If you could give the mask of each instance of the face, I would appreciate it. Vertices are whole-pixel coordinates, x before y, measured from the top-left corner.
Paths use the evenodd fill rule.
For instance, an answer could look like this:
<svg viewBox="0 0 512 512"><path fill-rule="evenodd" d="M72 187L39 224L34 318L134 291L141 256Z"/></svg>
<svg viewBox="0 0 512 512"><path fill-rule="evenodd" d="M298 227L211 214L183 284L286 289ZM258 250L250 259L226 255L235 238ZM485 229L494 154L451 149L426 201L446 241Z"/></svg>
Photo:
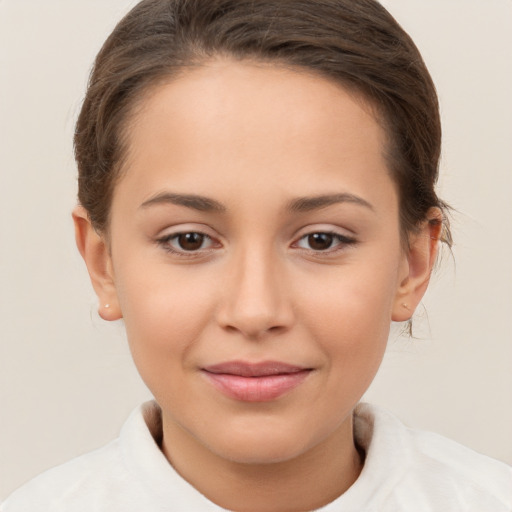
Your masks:
<svg viewBox="0 0 512 512"><path fill-rule="evenodd" d="M238 462L265 462L291 459L316 448L343 433L350 435L351 411L374 377L383 355L392 318L399 316L407 286L411 281L411 254L405 254L401 245L397 191L386 167L383 131L363 101L332 82L303 72L261 64L215 60L151 91L130 125L126 166L113 196L106 274L112 282L99 291L100 299L111 304L108 315L123 316L131 350L139 372L163 410L164 436L184 437L214 455Z"/></svg>

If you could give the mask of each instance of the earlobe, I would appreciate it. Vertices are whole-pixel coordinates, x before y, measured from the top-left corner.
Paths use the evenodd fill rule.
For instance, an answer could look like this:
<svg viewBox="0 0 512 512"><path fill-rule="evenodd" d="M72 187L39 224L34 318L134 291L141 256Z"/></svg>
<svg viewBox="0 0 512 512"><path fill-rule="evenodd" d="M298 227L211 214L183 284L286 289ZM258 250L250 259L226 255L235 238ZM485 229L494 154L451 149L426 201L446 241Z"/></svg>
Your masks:
<svg viewBox="0 0 512 512"><path fill-rule="evenodd" d="M428 211L427 219L422 225L420 230L411 237L394 303L392 314L392 321L402 322L410 319L427 289L434 264L436 260L442 228L442 214L439 208L432 208Z"/></svg>
<svg viewBox="0 0 512 512"><path fill-rule="evenodd" d="M112 265L109 249L105 238L96 231L92 225L86 210L81 206L76 206L72 213L75 229L75 238L78 249L84 260L87 267L91 282L99 301L99 305L98 314L105 320L112 321L122 318L122 313L118 302Z"/></svg>

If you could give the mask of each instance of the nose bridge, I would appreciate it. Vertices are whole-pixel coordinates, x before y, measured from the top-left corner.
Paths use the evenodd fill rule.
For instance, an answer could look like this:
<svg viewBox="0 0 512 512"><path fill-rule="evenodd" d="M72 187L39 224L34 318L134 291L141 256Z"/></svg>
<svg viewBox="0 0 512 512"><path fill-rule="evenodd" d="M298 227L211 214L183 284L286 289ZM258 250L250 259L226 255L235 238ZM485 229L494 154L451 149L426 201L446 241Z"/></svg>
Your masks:
<svg viewBox="0 0 512 512"><path fill-rule="evenodd" d="M268 332L285 329L291 321L291 306L288 302L283 284L284 277L281 262L271 248L256 244L243 244L233 255L230 261L229 277L224 294L225 298L221 307L220 319L224 327L241 332L248 337L259 337Z"/></svg>

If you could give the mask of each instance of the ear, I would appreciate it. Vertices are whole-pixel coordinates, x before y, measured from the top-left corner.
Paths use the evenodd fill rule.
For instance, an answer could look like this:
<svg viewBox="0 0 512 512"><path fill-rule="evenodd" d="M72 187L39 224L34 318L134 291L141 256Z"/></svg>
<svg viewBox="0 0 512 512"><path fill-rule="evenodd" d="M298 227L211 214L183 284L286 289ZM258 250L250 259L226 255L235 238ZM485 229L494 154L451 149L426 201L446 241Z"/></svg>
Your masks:
<svg viewBox="0 0 512 512"><path fill-rule="evenodd" d="M411 236L400 277L399 285L393 306L392 321L402 322L410 319L421 300L428 286L432 270L437 256L442 227L442 214L440 208L431 208L427 213L427 219L421 226L419 231Z"/></svg>
<svg viewBox="0 0 512 512"><path fill-rule="evenodd" d="M109 247L105 237L99 234L92 225L86 210L81 206L76 206L72 213L75 229L75 238L78 249L86 264L91 281L99 301L99 308L98 312L101 318L110 321L121 319L122 315L117 296L113 270Z"/></svg>

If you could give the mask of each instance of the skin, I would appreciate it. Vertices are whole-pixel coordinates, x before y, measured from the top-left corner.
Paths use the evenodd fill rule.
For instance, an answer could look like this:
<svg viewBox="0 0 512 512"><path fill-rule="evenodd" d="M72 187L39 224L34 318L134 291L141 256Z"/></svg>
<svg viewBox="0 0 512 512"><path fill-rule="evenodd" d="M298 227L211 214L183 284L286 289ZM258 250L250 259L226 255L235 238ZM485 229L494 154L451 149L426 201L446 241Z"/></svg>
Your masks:
<svg viewBox="0 0 512 512"><path fill-rule="evenodd" d="M250 511L312 510L334 500L356 480L363 466L353 441L352 411L377 372L385 349L391 320L408 320L425 291L435 257L439 227L424 222L405 250L400 238L397 191L384 161L385 136L371 109L360 98L324 78L296 70L257 63L218 59L186 73L148 93L128 130L128 160L114 192L108 238L93 229L83 208L74 209L77 244L86 262L99 299L101 316L109 321L124 318L130 347L138 370L161 407L163 418L163 452L178 472L208 498L227 509ZM264 402L236 400L217 390L201 371L206 366L232 360L251 362L279 361L311 369L301 384L274 400ZM179 233L205 233L197 249L185 251ZM334 233L338 236L320 246L312 244L312 233ZM204 196L202 203L182 195ZM429 218L441 215L432 208Z"/></svg>

